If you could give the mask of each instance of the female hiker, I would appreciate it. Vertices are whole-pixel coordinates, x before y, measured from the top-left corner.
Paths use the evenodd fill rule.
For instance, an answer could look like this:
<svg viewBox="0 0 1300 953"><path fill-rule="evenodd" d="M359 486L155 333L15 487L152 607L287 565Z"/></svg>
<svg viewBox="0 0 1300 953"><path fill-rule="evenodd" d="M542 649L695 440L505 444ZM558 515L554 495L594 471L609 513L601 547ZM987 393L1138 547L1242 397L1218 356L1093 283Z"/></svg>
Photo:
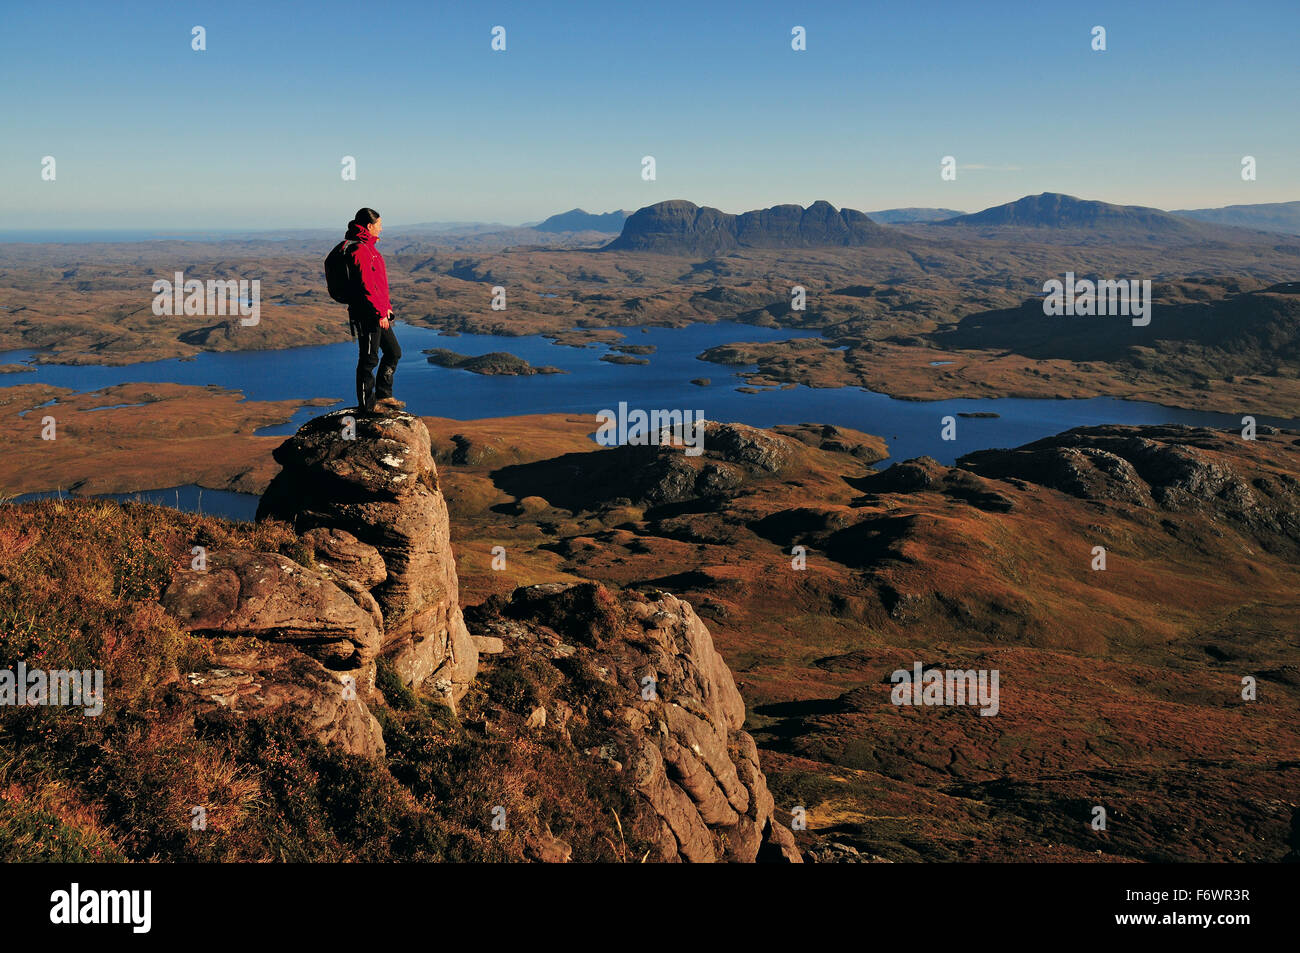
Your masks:
<svg viewBox="0 0 1300 953"><path fill-rule="evenodd" d="M349 319L356 331L359 347L359 358L356 372L358 409L368 411L376 409L402 409L406 404L393 398L393 378L402 352L392 327L394 319L390 301L385 261L375 246L382 231L382 217L371 208L361 208L348 226L346 242L352 243L350 256L355 282L349 302ZM373 374L378 363L377 383ZM382 348L382 361L378 355Z"/></svg>

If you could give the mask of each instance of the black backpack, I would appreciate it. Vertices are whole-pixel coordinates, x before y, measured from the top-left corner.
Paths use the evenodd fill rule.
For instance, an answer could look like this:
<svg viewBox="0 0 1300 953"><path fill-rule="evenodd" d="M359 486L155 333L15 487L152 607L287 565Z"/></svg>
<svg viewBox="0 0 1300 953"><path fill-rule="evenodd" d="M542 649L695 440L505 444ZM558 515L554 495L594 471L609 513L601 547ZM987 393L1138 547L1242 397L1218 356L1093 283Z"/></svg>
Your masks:
<svg viewBox="0 0 1300 953"><path fill-rule="evenodd" d="M331 298L339 303L350 304L357 279L355 268L352 261L352 252L359 243L355 240L347 239L336 246L327 256L324 262L324 268L328 292Z"/></svg>
<svg viewBox="0 0 1300 953"><path fill-rule="evenodd" d="M358 243L356 240L345 239L328 254L324 262L324 268L328 292L331 298L337 302L350 305L358 277L352 259L352 253ZM352 322L351 313L349 313L349 332L351 337L356 337L356 329Z"/></svg>

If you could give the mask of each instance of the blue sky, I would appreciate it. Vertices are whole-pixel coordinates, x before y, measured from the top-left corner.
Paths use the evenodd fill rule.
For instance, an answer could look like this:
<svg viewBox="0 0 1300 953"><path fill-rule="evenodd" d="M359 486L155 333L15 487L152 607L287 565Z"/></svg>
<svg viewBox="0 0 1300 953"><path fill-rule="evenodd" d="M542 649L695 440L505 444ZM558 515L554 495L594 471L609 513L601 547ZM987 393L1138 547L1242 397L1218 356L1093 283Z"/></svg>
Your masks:
<svg viewBox="0 0 1300 953"><path fill-rule="evenodd" d="M731 211L820 199L864 210L922 204L971 211L1042 191L1167 208L1300 200L1300 58L1300 2L1121 2L745 3L677 2L435 3L16 3L6 0L0 19L0 228L280 228L336 225L363 204L380 209L387 225L460 219L521 223L577 206L600 212L679 197ZM1258 181L1241 181L1241 156L1257 157ZM957 181L939 179L943 155L957 157ZM641 156L657 158L657 181L641 180ZM343 155L357 157L357 181L339 177ZM1107 51L1090 49L1092 26L1107 28ZM492 52L490 29L506 27L507 51ZM794 25L807 28L807 51L790 50ZM191 50L191 27L206 27L207 50ZM41 159L56 158L57 180L41 181Z"/></svg>

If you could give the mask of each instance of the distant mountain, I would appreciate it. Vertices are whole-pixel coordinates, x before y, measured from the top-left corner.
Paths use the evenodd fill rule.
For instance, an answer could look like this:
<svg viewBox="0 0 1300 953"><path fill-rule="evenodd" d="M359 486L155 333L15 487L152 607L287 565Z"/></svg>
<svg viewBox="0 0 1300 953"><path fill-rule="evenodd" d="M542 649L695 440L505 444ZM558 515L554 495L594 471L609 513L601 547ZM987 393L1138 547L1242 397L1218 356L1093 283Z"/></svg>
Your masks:
<svg viewBox="0 0 1300 953"><path fill-rule="evenodd" d="M883 224L927 223L940 221L964 215L963 211L941 208L907 207L867 212L868 217L873 221Z"/></svg>
<svg viewBox="0 0 1300 953"><path fill-rule="evenodd" d="M1278 203L1235 205L1219 208L1187 209L1171 211L1173 215L1215 224L1244 227L1291 234L1300 234L1300 201Z"/></svg>
<svg viewBox="0 0 1300 953"><path fill-rule="evenodd" d="M533 226L536 230L552 232L587 231L620 232L628 216L628 212L621 210L600 214L586 212L578 207L567 212L553 215Z"/></svg>
<svg viewBox="0 0 1300 953"><path fill-rule="evenodd" d="M1193 223L1158 209L1140 206L1122 206L1098 201L1086 200L1058 193L1041 193L978 212L936 223L943 226L991 227L1006 226L1026 228L1081 229L1102 232L1195 237L1204 230Z"/></svg>
<svg viewBox="0 0 1300 953"><path fill-rule="evenodd" d="M793 203L734 215L683 200L670 200L640 209L627 218L620 236L601 250L634 250L681 254L714 255L738 248L792 248L865 245L888 234L887 228L872 221L862 212L850 209L837 210L827 201L816 201L806 209Z"/></svg>

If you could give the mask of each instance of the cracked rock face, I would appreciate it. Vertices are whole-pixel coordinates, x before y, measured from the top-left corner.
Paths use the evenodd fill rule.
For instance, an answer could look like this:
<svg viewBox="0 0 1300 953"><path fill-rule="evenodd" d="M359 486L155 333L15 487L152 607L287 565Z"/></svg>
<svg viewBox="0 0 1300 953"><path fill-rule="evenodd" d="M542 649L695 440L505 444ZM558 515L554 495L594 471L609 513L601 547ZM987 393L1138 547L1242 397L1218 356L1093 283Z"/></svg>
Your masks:
<svg viewBox="0 0 1300 953"><path fill-rule="evenodd" d="M464 625L458 600L458 583L450 541L447 508L439 486L426 426L412 414L360 415L344 410L314 418L273 452L283 469L270 484L259 506L258 519L277 518L290 523L314 545L320 560L373 595L383 617L383 652L406 685L436 685L451 704L463 695L477 670L477 651Z"/></svg>
<svg viewBox="0 0 1300 953"><path fill-rule="evenodd" d="M571 586L545 585L516 589L509 598L497 597L471 611L471 622L479 637L500 639L504 652L547 660L563 673L561 693L550 700L550 721L564 734L581 722L584 734L602 739L587 752L624 776L658 817L659 833L652 860L693 862L775 860L800 861L791 832L774 817L774 806L753 740L743 729L745 707L730 671L715 648L710 634L689 603L667 594L614 593L595 583ZM575 670L598 682L588 688L574 681Z"/></svg>
<svg viewBox="0 0 1300 953"><path fill-rule="evenodd" d="M222 638L214 644L214 665L181 675L179 692L190 699L197 719L219 721L289 715L306 734L349 753L369 757L383 757L385 748L379 724L360 698L361 692L352 675L330 671L313 659L285 645L267 644L251 646Z"/></svg>
<svg viewBox="0 0 1300 953"><path fill-rule="evenodd" d="M321 573L274 553L231 551L212 553L205 571L188 570L175 574L160 601L188 630L202 636L247 636L292 645L331 669L342 671L360 669L372 662L380 649L381 631L372 615L357 600Z"/></svg>
<svg viewBox="0 0 1300 953"><path fill-rule="evenodd" d="M302 534L302 540L313 548L318 565L331 570L340 575L351 579L368 591L386 580L387 570L382 557L376 548L360 541L350 533L336 528L317 527Z"/></svg>

